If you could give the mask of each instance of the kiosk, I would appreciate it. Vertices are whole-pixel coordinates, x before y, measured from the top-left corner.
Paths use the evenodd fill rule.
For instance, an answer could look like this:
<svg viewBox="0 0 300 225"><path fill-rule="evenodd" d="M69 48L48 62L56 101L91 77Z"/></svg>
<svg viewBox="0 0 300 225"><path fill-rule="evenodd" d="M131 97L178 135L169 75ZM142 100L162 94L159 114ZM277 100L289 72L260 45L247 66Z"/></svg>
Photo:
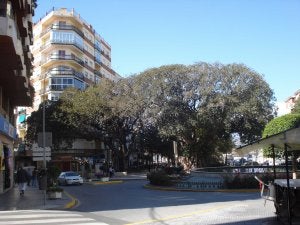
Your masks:
<svg viewBox="0 0 300 225"><path fill-rule="evenodd" d="M300 222L300 179L291 179L289 170L288 161L288 151L300 151L300 127L296 127L265 138L259 140L250 144L237 148L237 154L244 155L252 151L262 149L265 147L271 147L273 150L273 160L274 182L275 192L274 205L276 209L276 213L278 217L283 223L287 222L288 225L292 225L294 221ZM276 179L276 172L274 148L284 149L285 161L286 179Z"/></svg>

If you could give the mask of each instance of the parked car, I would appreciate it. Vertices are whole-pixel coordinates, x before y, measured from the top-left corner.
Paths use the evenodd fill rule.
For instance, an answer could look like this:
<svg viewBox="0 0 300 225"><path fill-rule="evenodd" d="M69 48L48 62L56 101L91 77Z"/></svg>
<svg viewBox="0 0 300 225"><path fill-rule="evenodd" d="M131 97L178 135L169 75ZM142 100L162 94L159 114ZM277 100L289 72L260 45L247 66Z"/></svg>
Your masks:
<svg viewBox="0 0 300 225"><path fill-rule="evenodd" d="M61 173L58 178L58 184L61 185L68 185L77 184L82 185L83 183L83 179L80 175L75 172L71 171L66 171L68 172L61 172Z"/></svg>

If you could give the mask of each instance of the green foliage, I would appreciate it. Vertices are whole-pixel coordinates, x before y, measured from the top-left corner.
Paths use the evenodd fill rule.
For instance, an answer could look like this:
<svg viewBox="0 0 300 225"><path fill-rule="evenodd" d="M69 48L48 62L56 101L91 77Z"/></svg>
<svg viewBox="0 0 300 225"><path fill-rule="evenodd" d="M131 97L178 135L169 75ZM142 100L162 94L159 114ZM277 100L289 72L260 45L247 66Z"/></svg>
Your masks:
<svg viewBox="0 0 300 225"><path fill-rule="evenodd" d="M176 175L176 174L178 175L183 173L183 168L182 166L179 166L175 167L167 167L163 170L167 173L165 174L172 175Z"/></svg>
<svg viewBox="0 0 300 225"><path fill-rule="evenodd" d="M47 172L48 186L55 186L57 179L61 172L61 169L58 167L54 165L52 165L48 167Z"/></svg>
<svg viewBox="0 0 300 225"><path fill-rule="evenodd" d="M150 184L154 185L163 186L170 186L172 183L171 179L167 174L165 171L154 171L149 174L148 173L148 178L150 182Z"/></svg>
<svg viewBox="0 0 300 225"><path fill-rule="evenodd" d="M277 134L286 130L294 128L299 126L300 124L300 114L287 114L276 118L272 120L266 125L262 135L263 138L265 138L269 136ZM272 152L271 148L265 148L264 151L264 155L267 156L272 156ZM281 149L276 149L276 153L275 151L276 156L280 156L283 154L283 150Z"/></svg>
<svg viewBox="0 0 300 225"><path fill-rule="evenodd" d="M52 192L63 192L63 188L56 186L52 186L48 187L46 191L47 193Z"/></svg>
<svg viewBox="0 0 300 225"><path fill-rule="evenodd" d="M61 101L48 101L39 105L39 109L31 114L27 119L27 126L28 126L25 138L27 143L30 144L37 142L38 133L42 131L43 127L43 108L45 105L45 124L46 132L52 132L53 149L59 149L63 141L66 146L64 147L70 147L72 142L74 138L78 136L80 132L78 128L69 123L68 118L68 114L60 109Z"/></svg>
<svg viewBox="0 0 300 225"><path fill-rule="evenodd" d="M199 166L217 164L221 154L231 151L233 144L231 138L231 134L238 134L243 142L248 142L259 137L265 124L273 118L274 99L272 90L259 74L242 64L232 64L224 65L219 63L211 64L201 62L196 64L187 66L183 65L170 65L149 69L139 74L114 82L104 79L97 85L91 86L85 91L73 89L66 90L61 97L60 101L54 106L49 107L47 114L48 128L53 130L57 140L68 136L69 128L71 129L70 137L82 137L95 140L102 141L115 153L115 158L119 161L119 170L123 170L131 153L159 153L173 160L173 154L171 144L175 140L178 144L179 155L185 155L191 161ZM31 118L29 139L34 140L41 125L41 113L37 119Z"/></svg>
<svg viewBox="0 0 300 225"><path fill-rule="evenodd" d="M262 137L264 138L284 131L289 129L294 128L300 125L300 114L288 114L281 116L274 119L269 122L265 127Z"/></svg>
<svg viewBox="0 0 300 225"><path fill-rule="evenodd" d="M144 124L150 123L157 128L161 137L166 139L177 140L179 145L180 154L184 154L194 161L200 166L204 166L211 163L211 160L217 160L220 154L230 151L233 145L231 138L231 133L237 133L243 142L251 141L256 138L260 137L261 131L266 123L273 118L274 97L272 91L260 75L243 65L239 64L232 64L226 65L218 64L199 63L190 66L178 65L164 66L147 70L142 73L137 75L129 81L133 84L126 96L131 99L138 99L139 103L132 109L139 109L138 114Z"/></svg>

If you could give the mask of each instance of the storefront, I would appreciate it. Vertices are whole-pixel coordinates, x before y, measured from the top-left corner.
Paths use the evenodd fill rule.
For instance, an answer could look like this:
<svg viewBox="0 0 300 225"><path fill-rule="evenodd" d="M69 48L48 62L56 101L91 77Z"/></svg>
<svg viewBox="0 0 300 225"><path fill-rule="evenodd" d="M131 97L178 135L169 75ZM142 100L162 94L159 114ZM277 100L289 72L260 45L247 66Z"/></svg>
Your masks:
<svg viewBox="0 0 300 225"><path fill-rule="evenodd" d="M16 131L15 127L11 124L1 115L0 116L0 194L4 192L12 187L14 182L13 176L14 172L14 157L13 144L16 139Z"/></svg>

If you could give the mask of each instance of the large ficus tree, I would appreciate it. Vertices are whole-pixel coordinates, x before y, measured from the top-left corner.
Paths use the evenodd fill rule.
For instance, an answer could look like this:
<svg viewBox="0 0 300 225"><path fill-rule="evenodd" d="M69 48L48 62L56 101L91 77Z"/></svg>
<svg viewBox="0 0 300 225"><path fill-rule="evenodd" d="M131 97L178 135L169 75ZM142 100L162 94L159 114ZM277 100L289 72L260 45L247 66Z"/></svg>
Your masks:
<svg viewBox="0 0 300 225"><path fill-rule="evenodd" d="M138 97L143 109L139 108L140 112L140 117L144 124L150 123L156 127L162 137L178 141L182 147L187 156L199 163L199 165L204 165L216 158L220 152L226 152L230 150L232 146L231 139L231 134L238 134L243 142L251 141L259 137L264 126L273 116L274 100L273 93L261 75L241 64L232 64L228 65L216 64L199 63L191 66L177 65L164 66L157 68L147 70L133 77L133 85L131 91L127 96L133 93Z"/></svg>
<svg viewBox="0 0 300 225"><path fill-rule="evenodd" d="M180 65L170 65L157 68L149 69L139 74L113 82L104 79L99 85L90 87L85 91L72 90L66 91L62 97L59 110L64 113L64 117L58 116L61 122L64 121L67 125L79 128L84 136L101 140L109 135L111 148L118 146L118 157L125 159L132 151L139 151L136 146L157 146L151 142L159 137L163 143L169 143L176 140L179 144L180 154L183 154L199 166L210 165L217 161L220 154L230 151L233 145L231 138L233 134L238 135L242 142L246 143L260 137L261 131L267 122L273 118L274 99L272 91L261 75L242 64L231 64L227 65L219 64L198 63L190 66ZM156 137L150 138L149 127L157 131ZM140 143L145 140L147 136L147 143ZM127 161L123 160L123 168ZM151 152L157 152L152 148Z"/></svg>
<svg viewBox="0 0 300 225"><path fill-rule="evenodd" d="M43 110L45 113L45 132L52 132L52 141L53 149L61 149L63 145L65 148L69 148L76 137L81 136L81 130L71 124L66 122L66 119L69 115L60 109L60 101L55 102L53 101L46 101L40 105L38 110L31 113L31 115L26 119L27 126L27 130L25 138L28 145L32 145L32 144L37 142L38 134L43 132Z"/></svg>

